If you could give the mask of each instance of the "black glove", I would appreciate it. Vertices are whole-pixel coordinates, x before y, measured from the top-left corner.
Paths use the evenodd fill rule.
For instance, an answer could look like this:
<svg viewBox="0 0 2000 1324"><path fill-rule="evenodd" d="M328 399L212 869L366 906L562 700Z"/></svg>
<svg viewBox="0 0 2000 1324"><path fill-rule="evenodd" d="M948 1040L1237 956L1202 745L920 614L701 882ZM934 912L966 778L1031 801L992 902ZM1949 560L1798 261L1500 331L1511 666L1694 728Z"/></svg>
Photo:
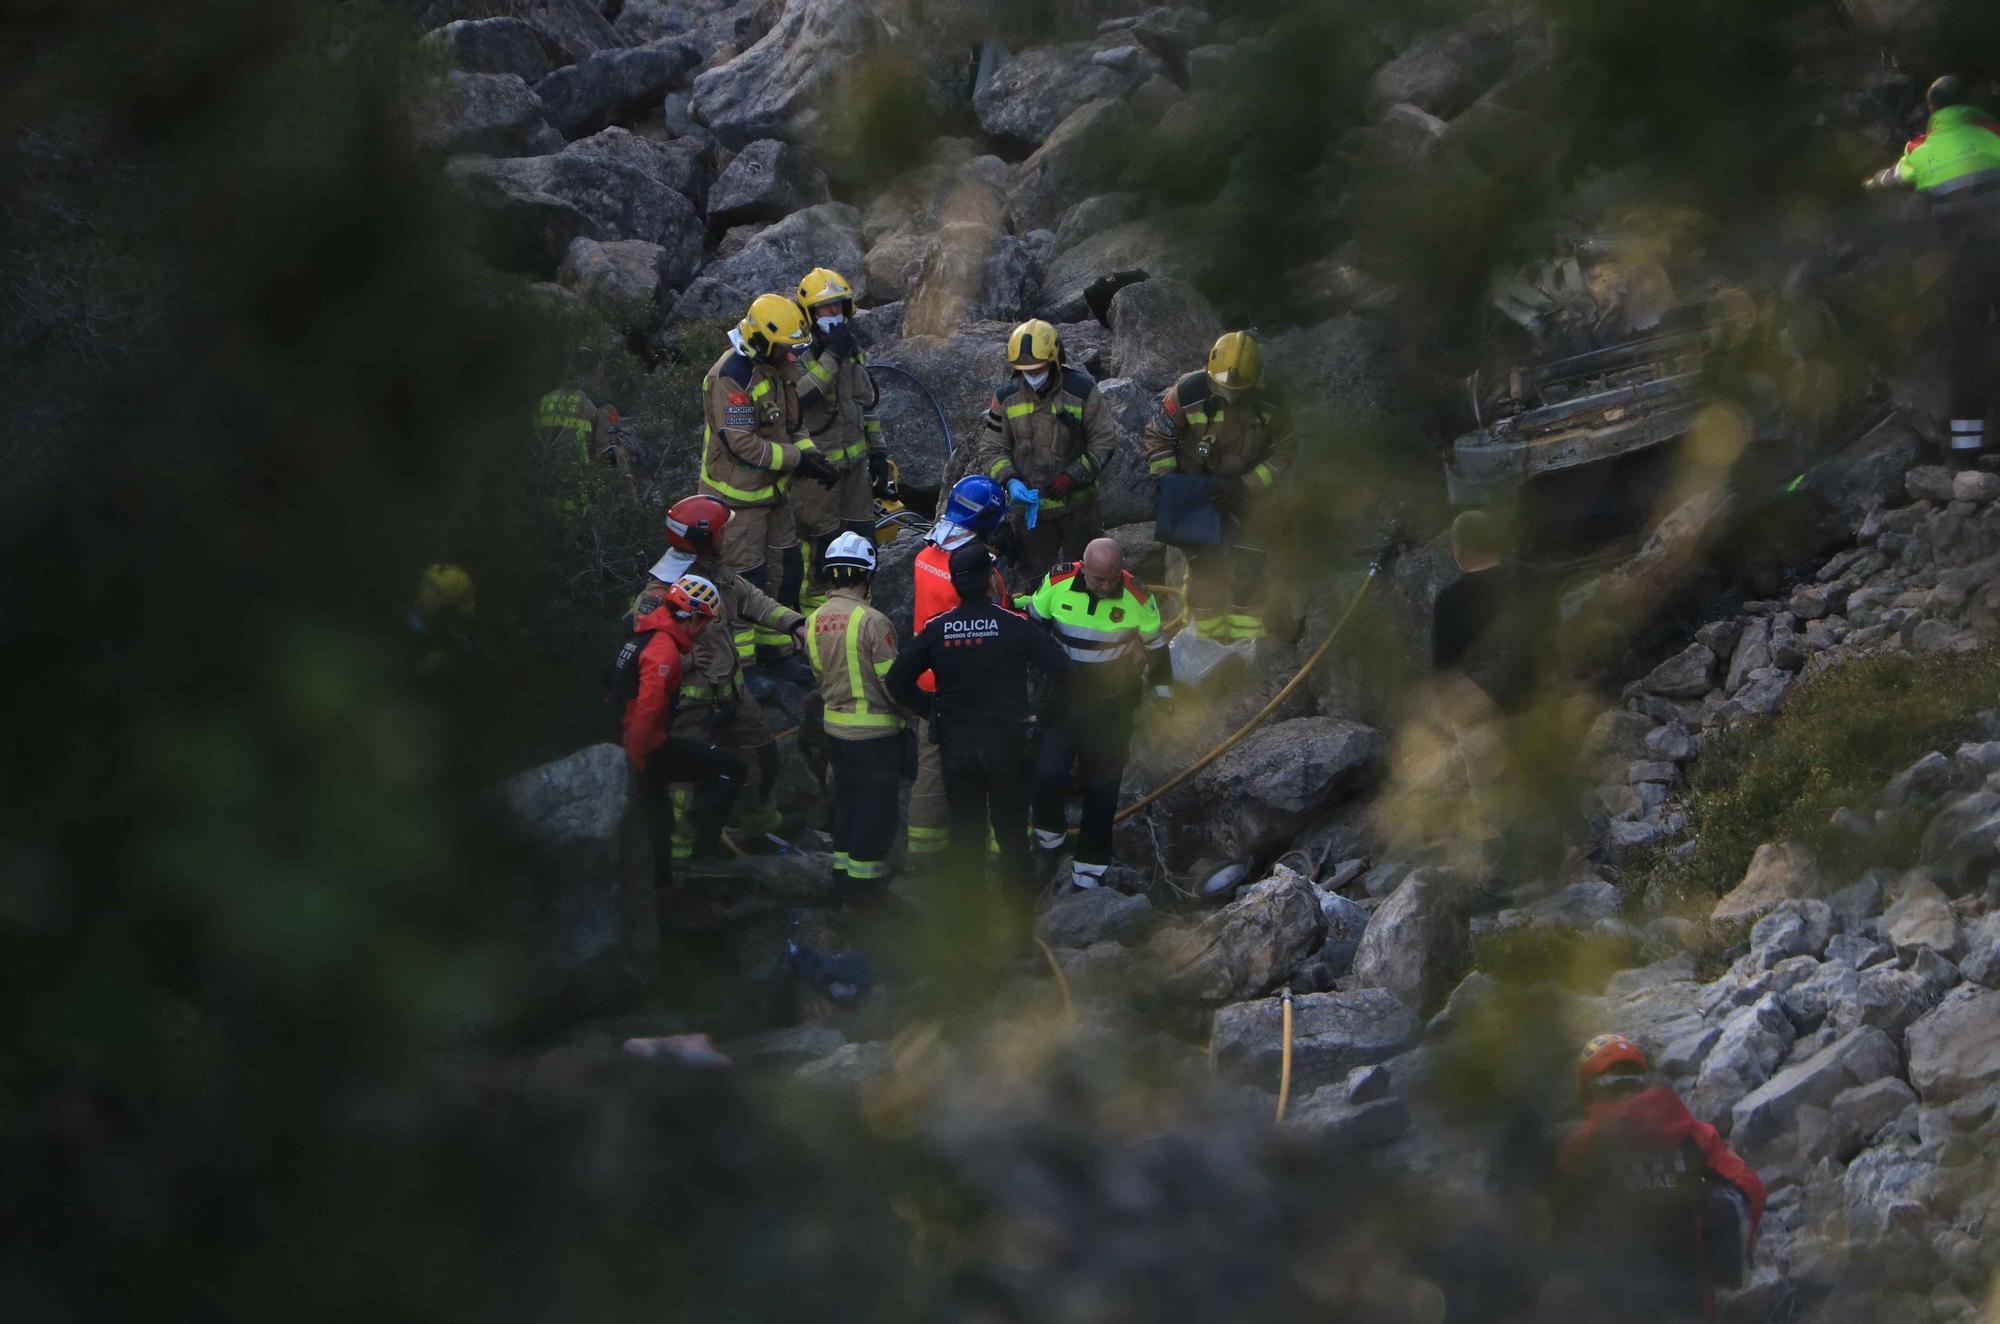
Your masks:
<svg viewBox="0 0 2000 1324"><path fill-rule="evenodd" d="M1020 536L1011 519L1003 519L984 539L990 551L999 559L1012 562L1018 559L1021 548Z"/></svg>
<svg viewBox="0 0 2000 1324"><path fill-rule="evenodd" d="M898 486L892 474L888 456L884 452L870 451L867 455L867 464L874 495L886 500L896 500L899 496Z"/></svg>
<svg viewBox="0 0 2000 1324"><path fill-rule="evenodd" d="M860 348L849 323L844 320L823 335L823 347L844 362L854 357Z"/></svg>
<svg viewBox="0 0 2000 1324"><path fill-rule="evenodd" d="M840 471L816 451L803 452L796 471L802 476L818 482L824 487L831 488L837 485L841 479Z"/></svg>
<svg viewBox="0 0 2000 1324"><path fill-rule="evenodd" d="M1234 519L1240 515L1244 506L1246 494L1240 480L1229 478L1217 482L1211 494L1211 502L1225 519Z"/></svg>

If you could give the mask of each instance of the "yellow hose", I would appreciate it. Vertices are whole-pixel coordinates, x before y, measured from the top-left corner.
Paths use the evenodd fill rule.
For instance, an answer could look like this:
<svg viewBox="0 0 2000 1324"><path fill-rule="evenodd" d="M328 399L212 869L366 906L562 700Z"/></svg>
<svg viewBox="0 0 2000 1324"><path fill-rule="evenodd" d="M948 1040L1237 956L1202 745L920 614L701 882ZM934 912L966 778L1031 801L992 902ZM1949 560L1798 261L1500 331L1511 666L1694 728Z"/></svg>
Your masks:
<svg viewBox="0 0 2000 1324"><path fill-rule="evenodd" d="M1286 986L1282 994L1282 1022L1281 1077L1274 1121L1281 1122L1285 1119L1291 1083L1293 1048L1293 1029L1294 1021L1293 998L1290 988Z"/></svg>
<svg viewBox="0 0 2000 1324"><path fill-rule="evenodd" d="M1328 653L1366 596L1380 568L1372 564L1364 581L1347 608L1315 652L1277 694L1231 735L1190 766L1133 803L1119 810L1113 822L1122 822L1187 782L1245 738L1284 703Z"/></svg>
<svg viewBox="0 0 2000 1324"><path fill-rule="evenodd" d="M1037 936L1033 939L1044 955L1061 992L1066 1018L1074 1019L1073 999L1069 983L1052 950L1044 941Z"/></svg>

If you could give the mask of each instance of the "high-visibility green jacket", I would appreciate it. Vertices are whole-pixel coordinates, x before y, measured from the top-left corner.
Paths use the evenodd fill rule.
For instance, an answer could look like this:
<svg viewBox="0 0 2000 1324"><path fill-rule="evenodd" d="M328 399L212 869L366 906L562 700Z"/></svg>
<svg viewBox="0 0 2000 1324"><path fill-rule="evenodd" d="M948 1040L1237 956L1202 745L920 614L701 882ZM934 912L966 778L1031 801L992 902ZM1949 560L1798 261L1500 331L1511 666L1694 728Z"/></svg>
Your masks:
<svg viewBox="0 0 2000 1324"><path fill-rule="evenodd" d="M573 436L585 463L590 462L604 450L608 419L606 410L599 408L580 390L563 388L549 392L540 400L535 424L537 432L546 444Z"/></svg>
<svg viewBox="0 0 2000 1324"><path fill-rule="evenodd" d="M1934 198L1946 196L1972 187L2000 183L2000 124L1984 111L1971 105L1948 106L1931 114L1926 132L1909 141L1895 169L1897 179Z"/></svg>
<svg viewBox="0 0 2000 1324"><path fill-rule="evenodd" d="M1056 566L1025 603L1031 618L1050 625L1057 641L1075 666L1072 674L1078 691L1096 696L1127 695L1135 698L1141 676L1146 675L1157 685L1169 681L1172 667L1156 601L1130 572L1121 572L1123 581L1116 595L1101 597L1091 594L1078 562Z"/></svg>

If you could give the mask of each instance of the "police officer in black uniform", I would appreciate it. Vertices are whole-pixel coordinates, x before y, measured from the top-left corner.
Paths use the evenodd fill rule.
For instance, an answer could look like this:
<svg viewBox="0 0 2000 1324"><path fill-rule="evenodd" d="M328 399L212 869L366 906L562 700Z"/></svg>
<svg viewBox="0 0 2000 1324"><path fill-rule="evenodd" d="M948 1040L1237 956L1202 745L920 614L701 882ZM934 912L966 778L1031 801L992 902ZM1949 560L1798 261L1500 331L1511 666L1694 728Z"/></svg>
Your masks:
<svg viewBox="0 0 2000 1324"><path fill-rule="evenodd" d="M949 849L965 877L983 878L986 828L990 822L1004 879L1026 889L1032 876L1028 852L1030 669L1049 679L1039 718L1045 725L1060 718L1067 701L1068 658L1048 634L1029 620L991 601L992 557L975 539L953 551L948 566L960 605L933 618L899 653L885 680L890 694L907 709L930 713L938 746L949 822ZM927 669L935 675L936 694L925 693L916 682Z"/></svg>

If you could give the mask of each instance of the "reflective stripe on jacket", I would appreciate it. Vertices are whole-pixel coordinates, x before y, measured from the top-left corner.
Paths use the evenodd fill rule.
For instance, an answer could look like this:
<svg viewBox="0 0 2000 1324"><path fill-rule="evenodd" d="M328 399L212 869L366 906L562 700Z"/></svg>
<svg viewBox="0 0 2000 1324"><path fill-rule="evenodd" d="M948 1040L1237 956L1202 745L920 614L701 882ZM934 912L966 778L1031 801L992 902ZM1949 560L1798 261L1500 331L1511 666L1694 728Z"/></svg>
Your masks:
<svg viewBox="0 0 2000 1324"><path fill-rule="evenodd" d="M1174 473L1242 479L1246 488L1261 494L1274 486L1292 462L1293 438L1287 419L1274 403L1254 394L1231 399L1214 390L1205 370L1186 374L1162 395L1144 431L1143 444L1149 472L1155 476Z"/></svg>
<svg viewBox="0 0 2000 1324"><path fill-rule="evenodd" d="M685 677L680 696L686 704L713 704L733 699L740 688L740 664L730 625L741 617L780 633L787 633L805 617L776 601L711 555L695 560L689 569L715 583L722 602L716 621L695 638L684 659ZM644 618L663 604L667 583L650 578L631 609L637 618Z"/></svg>
<svg viewBox="0 0 2000 1324"><path fill-rule="evenodd" d="M1090 592L1077 562L1056 566L1027 602L1032 619L1050 624L1057 642L1078 669L1078 683L1099 690L1135 685L1143 671L1152 671L1163 684L1169 661L1157 603L1130 572L1121 572L1123 582L1117 595L1098 598Z"/></svg>
<svg viewBox="0 0 2000 1324"><path fill-rule="evenodd" d="M844 464L860 460L868 450L884 450L880 424L874 413L879 396L863 355L858 352L844 361L817 342L795 362L791 375L802 413L803 425L829 463Z"/></svg>
<svg viewBox="0 0 2000 1324"><path fill-rule="evenodd" d="M983 423L975 469L1003 485L1013 477L1042 492L1040 510L1045 514L1085 505L1096 499L1096 479L1110 463L1118 441L1116 426L1093 378L1077 369L1055 371L1041 393L1031 390L1018 374L992 397ZM1061 473L1080 461L1088 480L1058 498L1047 490Z"/></svg>
<svg viewBox="0 0 2000 1324"><path fill-rule="evenodd" d="M783 494L803 452L816 448L802 425L797 394L786 373L766 362L754 360L732 347L713 364L703 382L703 447L700 476L702 490L738 507L773 503Z"/></svg>
<svg viewBox="0 0 2000 1324"><path fill-rule="evenodd" d="M587 463L601 448L602 412L582 391L569 389L558 389L543 396L537 409L536 428L549 442L555 440L565 433L572 435Z"/></svg>
<svg viewBox="0 0 2000 1324"><path fill-rule="evenodd" d="M893 735L904 727L903 711L890 697L883 680L896 657L897 641L889 619L859 599L837 591L811 616L807 634L808 654L814 673L819 677L825 727L829 737L856 740Z"/></svg>
<svg viewBox="0 0 2000 1324"><path fill-rule="evenodd" d="M1898 179L1933 197L1974 185L1983 185L1990 180L1975 180L1970 177L2000 171L2000 125L1978 107L1963 105L1942 108L1931 115L1925 132L1909 142L1895 170ZM1993 173L1990 182L2000 183L2000 173Z"/></svg>

